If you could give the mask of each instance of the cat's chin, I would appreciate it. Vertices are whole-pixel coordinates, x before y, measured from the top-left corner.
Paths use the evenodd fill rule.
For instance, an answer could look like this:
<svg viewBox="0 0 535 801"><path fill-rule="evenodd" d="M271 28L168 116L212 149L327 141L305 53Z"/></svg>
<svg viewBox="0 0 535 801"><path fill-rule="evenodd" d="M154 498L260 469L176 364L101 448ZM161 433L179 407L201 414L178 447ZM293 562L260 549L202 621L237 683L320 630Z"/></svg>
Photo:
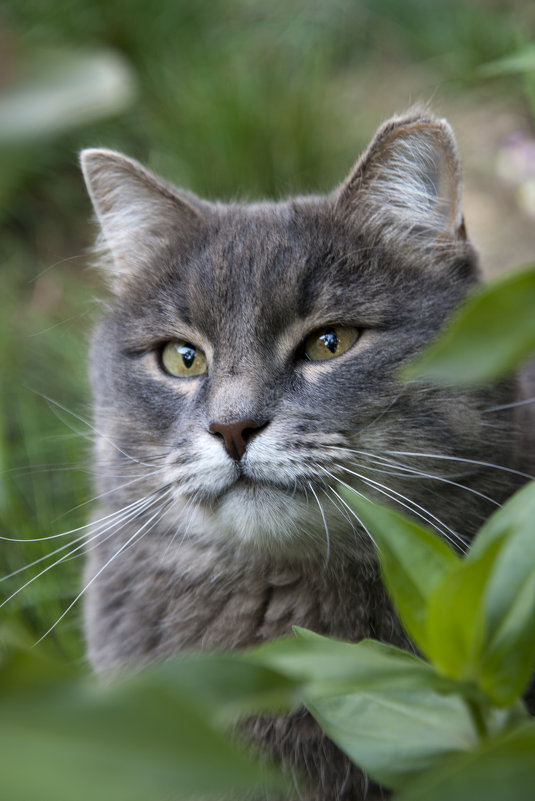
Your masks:
<svg viewBox="0 0 535 801"><path fill-rule="evenodd" d="M220 499L214 512L218 522L226 537L230 537L245 545L262 550L287 552L294 550L298 543L302 545L304 537L308 539L307 527L310 531L310 512L305 496L301 493L292 493L276 487L258 483L246 479L239 481ZM326 547L325 534L323 530L323 547Z"/></svg>
<svg viewBox="0 0 535 801"><path fill-rule="evenodd" d="M255 481L245 478L237 481L217 502L211 511L217 528L226 541L232 541L254 551L280 556L327 560L332 544L350 540L355 544L355 531L333 506L326 508L322 517L313 498L301 491Z"/></svg>

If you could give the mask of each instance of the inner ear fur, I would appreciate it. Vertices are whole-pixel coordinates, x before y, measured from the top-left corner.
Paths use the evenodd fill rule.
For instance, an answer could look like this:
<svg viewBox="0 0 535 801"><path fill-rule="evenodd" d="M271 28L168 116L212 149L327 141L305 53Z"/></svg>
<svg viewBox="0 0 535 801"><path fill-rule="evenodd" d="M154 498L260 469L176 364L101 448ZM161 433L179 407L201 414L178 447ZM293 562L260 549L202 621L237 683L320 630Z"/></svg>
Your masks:
<svg viewBox="0 0 535 801"><path fill-rule="evenodd" d="M445 243L465 239L461 201L462 189L461 168L454 136L448 121L424 115L416 114L391 119L379 129L372 142L338 190L336 196L337 209L346 215L358 217L362 224L374 228L384 236L416 239L421 247L435 247Z"/></svg>
<svg viewBox="0 0 535 801"><path fill-rule="evenodd" d="M108 250L110 258L102 260L111 275L113 284L117 286L141 270L150 269L156 255L171 241L186 244L193 234L203 223L203 205L192 195L181 191L156 176L136 161L117 152L103 149L88 149L81 152L80 158L83 175L102 233L104 250Z"/></svg>

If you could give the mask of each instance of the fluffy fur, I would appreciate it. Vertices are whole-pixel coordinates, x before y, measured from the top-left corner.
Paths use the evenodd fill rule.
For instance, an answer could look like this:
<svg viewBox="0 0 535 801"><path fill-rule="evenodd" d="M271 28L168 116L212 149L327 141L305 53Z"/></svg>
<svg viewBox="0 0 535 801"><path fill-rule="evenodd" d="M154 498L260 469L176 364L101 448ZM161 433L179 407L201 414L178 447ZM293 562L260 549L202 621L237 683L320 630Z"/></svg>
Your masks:
<svg viewBox="0 0 535 801"><path fill-rule="evenodd" d="M164 658L185 648L244 648L289 632L292 623L353 641L368 636L402 644L406 641L380 583L370 538L337 495L337 480L419 516L462 549L486 517L524 481L526 441L513 403L522 397L517 378L474 392L399 383L398 370L430 341L479 279L476 255L465 234L460 203L460 168L452 132L446 121L416 114L386 122L346 180L329 195L247 205L208 203L163 182L128 157L99 149L82 153L83 171L101 228L113 298L96 331L91 356L96 428L95 477L100 503L88 542L86 616L89 657L97 670L107 672ZM274 757L311 778L310 789L300 791L308 801L354 801L365 796L367 781L320 732L308 714L250 722L250 732ZM361 334L354 347L334 359L316 362L303 359L303 342L313 331L327 325L355 326ZM206 353L208 372L195 378L174 378L161 369L161 347L180 338ZM239 461L228 452L222 436L210 427L251 421L246 450ZM381 791L370 786L368 798Z"/></svg>

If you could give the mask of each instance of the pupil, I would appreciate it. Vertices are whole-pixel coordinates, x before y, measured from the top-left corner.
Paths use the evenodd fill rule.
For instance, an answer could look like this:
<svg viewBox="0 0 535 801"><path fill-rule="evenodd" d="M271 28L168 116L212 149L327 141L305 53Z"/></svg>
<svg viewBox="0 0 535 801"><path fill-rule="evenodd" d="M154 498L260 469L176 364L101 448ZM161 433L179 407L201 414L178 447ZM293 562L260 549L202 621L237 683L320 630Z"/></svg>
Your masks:
<svg viewBox="0 0 535 801"><path fill-rule="evenodd" d="M182 356L183 362L186 368L190 368L193 364L195 360L196 356L196 351L193 347L186 345L181 348L180 351Z"/></svg>
<svg viewBox="0 0 535 801"><path fill-rule="evenodd" d="M334 329L328 329L320 338L327 349L332 353L335 354L338 346L338 338L336 333Z"/></svg>

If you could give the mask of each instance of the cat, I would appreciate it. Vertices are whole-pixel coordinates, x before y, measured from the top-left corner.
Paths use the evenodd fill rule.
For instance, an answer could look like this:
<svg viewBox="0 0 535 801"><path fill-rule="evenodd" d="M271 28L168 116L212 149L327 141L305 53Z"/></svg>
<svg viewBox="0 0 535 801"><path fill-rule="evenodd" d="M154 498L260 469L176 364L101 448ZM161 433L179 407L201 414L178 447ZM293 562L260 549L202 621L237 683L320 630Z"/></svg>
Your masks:
<svg viewBox="0 0 535 801"><path fill-rule="evenodd" d="M89 149L81 154L82 169L101 229L99 262L111 288L111 299L94 334L90 360L96 436L94 474L100 504L87 545L85 620L89 658L97 671L107 673L160 660L187 648L243 648L289 633L294 623L321 633L354 641L370 636L401 645L408 644L379 579L373 544L338 493L338 481L424 520L462 551L487 516L525 481L528 451L519 377L473 391L400 382L398 370L428 343L481 278L476 253L466 234L461 205L461 168L450 124L421 111L386 121L344 182L329 194L247 204L208 202L164 182L132 159L112 151ZM309 776L310 786L298 792L307 801L343 801L384 796L324 735L307 713L251 720L248 731L278 761Z"/></svg>

